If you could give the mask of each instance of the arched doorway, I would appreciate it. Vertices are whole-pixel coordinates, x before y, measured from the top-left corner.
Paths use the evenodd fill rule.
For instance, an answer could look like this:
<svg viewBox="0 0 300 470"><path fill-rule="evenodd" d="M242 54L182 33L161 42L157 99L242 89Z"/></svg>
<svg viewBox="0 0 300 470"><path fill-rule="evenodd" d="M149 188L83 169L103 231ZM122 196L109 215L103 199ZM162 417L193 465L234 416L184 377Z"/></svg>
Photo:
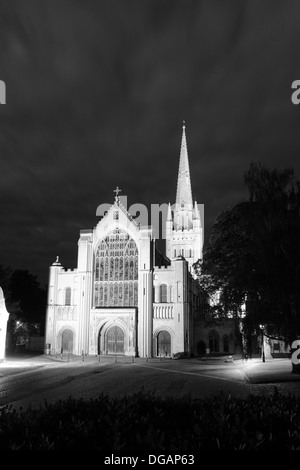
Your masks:
<svg viewBox="0 0 300 470"><path fill-rule="evenodd" d="M160 356L170 356L171 354L171 337L170 333L164 330L160 331L157 337L157 355Z"/></svg>
<svg viewBox="0 0 300 470"><path fill-rule="evenodd" d="M73 353L73 333L71 329L65 329L62 334L62 340L61 347L63 352L68 352Z"/></svg>
<svg viewBox="0 0 300 470"><path fill-rule="evenodd" d="M124 333L120 327L118 326L113 326L108 329L108 330L106 334L106 348L107 354L124 354Z"/></svg>

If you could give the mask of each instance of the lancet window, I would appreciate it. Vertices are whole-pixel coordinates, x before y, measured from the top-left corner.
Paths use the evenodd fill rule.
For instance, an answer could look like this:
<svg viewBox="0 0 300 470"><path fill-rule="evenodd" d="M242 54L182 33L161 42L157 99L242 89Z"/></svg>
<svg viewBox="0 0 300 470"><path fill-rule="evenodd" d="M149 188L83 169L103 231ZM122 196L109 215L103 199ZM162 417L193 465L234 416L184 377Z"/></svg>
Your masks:
<svg viewBox="0 0 300 470"><path fill-rule="evenodd" d="M66 306L70 306L71 304L71 288L69 287L68 286L65 290L65 304Z"/></svg>

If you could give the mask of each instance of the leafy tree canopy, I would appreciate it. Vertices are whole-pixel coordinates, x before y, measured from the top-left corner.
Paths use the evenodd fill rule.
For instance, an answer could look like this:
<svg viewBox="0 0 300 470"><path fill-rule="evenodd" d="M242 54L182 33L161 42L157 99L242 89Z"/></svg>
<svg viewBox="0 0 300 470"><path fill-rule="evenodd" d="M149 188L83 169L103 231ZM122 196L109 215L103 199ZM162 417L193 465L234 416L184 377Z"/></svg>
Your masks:
<svg viewBox="0 0 300 470"><path fill-rule="evenodd" d="M204 250L203 262L197 266L201 284L209 295L219 292L219 301L217 306L226 316L229 312L240 316L244 305L248 324L254 327L262 323L266 325L270 334L275 334L289 342L293 341L300 330L300 183L296 180L292 169L270 170L259 163L252 163L244 178L249 191L249 199L239 203L220 214L214 223L208 245Z"/></svg>
<svg viewBox="0 0 300 470"><path fill-rule="evenodd" d="M4 292L7 309L10 313L9 322L9 329L14 330L17 322L21 323L29 330L35 330L39 327L42 334L43 332L45 319L46 305L46 297L47 299L46 289L41 287L36 276L32 274L27 270L22 270L18 269L14 270L9 267L0 266L0 285Z"/></svg>

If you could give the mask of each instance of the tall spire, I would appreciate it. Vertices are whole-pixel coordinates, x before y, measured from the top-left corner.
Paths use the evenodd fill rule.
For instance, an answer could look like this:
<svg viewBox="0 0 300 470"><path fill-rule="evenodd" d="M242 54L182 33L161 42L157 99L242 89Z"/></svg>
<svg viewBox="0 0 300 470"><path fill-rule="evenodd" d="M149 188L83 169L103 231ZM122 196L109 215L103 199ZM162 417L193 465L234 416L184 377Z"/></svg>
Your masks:
<svg viewBox="0 0 300 470"><path fill-rule="evenodd" d="M182 133L179 168L177 186L176 203L172 212L169 204L166 225L166 253L169 259L175 259L178 254L182 255L188 263L189 269L193 276L195 277L193 266L195 262L202 257L202 245L203 245L201 221L197 203L193 205L189 164L185 127L185 122L183 122Z"/></svg>
<svg viewBox="0 0 300 470"><path fill-rule="evenodd" d="M183 203L186 209L189 205L193 205L192 199L192 195L190 175L188 156L186 137L185 128L185 121L183 121L183 126L181 146L179 167L177 187L176 200L176 204L182 207Z"/></svg>

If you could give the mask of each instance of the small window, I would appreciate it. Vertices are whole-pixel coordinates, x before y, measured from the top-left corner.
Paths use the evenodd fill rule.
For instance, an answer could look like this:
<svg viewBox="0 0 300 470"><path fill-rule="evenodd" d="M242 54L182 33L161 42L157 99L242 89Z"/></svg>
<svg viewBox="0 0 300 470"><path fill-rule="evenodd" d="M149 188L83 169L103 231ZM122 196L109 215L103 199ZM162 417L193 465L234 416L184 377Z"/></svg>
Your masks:
<svg viewBox="0 0 300 470"><path fill-rule="evenodd" d="M160 288L161 292L161 301L162 303L166 303L167 301L167 285L163 284L162 284Z"/></svg>
<svg viewBox="0 0 300 470"><path fill-rule="evenodd" d="M113 218L116 220L120 219L119 218L119 212L118 211L114 211Z"/></svg>
<svg viewBox="0 0 300 470"><path fill-rule="evenodd" d="M66 306L70 306L71 304L71 288L69 287L68 286L65 290L65 304Z"/></svg>

